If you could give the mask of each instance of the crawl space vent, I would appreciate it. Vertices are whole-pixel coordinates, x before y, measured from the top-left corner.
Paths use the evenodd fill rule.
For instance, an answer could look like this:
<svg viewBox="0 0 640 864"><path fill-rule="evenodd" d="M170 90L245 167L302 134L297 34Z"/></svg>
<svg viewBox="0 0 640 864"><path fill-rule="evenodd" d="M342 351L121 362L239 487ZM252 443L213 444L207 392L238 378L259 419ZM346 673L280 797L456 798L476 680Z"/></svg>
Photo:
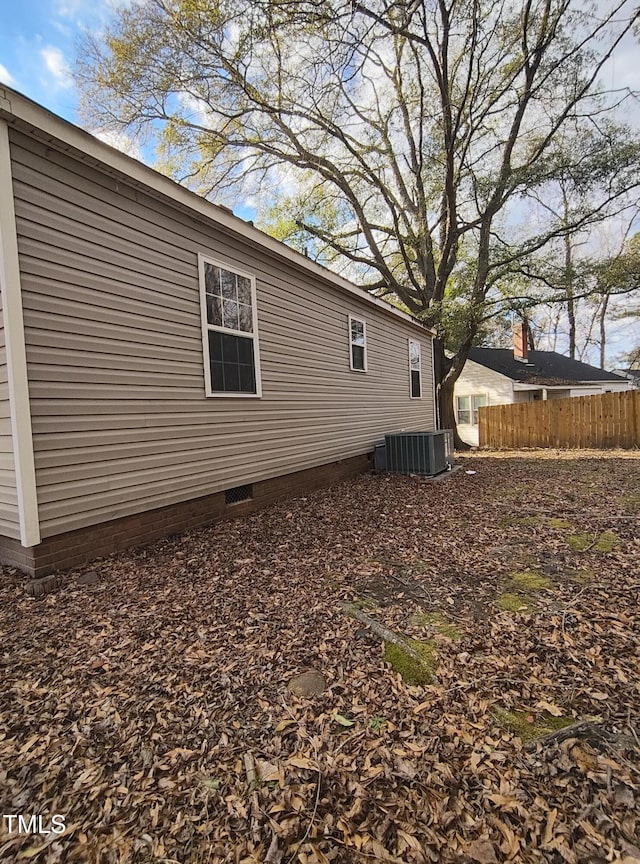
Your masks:
<svg viewBox="0 0 640 864"><path fill-rule="evenodd" d="M225 502L228 506L252 499L253 495L251 484L231 488L226 490L225 491Z"/></svg>

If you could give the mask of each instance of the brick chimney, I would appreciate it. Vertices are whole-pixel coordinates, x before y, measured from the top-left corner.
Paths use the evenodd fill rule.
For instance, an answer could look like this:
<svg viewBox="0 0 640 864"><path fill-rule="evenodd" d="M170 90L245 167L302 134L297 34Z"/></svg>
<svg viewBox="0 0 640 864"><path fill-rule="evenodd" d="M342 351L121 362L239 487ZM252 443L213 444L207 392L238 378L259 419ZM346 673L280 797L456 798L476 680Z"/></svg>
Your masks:
<svg viewBox="0 0 640 864"><path fill-rule="evenodd" d="M528 355L527 324L525 320L516 322L514 327L513 336L513 345L514 359L526 363L528 359Z"/></svg>

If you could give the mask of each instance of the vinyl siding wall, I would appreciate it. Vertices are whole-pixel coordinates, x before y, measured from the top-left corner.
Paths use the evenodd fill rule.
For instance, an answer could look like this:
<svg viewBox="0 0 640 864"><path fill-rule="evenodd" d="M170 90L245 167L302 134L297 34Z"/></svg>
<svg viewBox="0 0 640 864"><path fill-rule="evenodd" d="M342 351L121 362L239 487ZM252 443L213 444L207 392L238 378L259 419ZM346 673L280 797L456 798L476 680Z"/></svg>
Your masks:
<svg viewBox="0 0 640 864"><path fill-rule="evenodd" d="M40 523L43 537L368 452L384 433L402 429L433 430L432 345L430 335L250 244L243 238L207 222L12 129L12 164L22 284ZM258 322L263 398L205 398L197 258L199 252L253 273L257 280ZM367 374L349 369L349 313L367 321ZM423 399L409 399L408 339L419 339L422 345Z"/></svg>
<svg viewBox="0 0 640 864"><path fill-rule="evenodd" d="M0 290L0 534L12 538L20 538L19 512L18 507L11 421L4 325L2 305L2 294Z"/></svg>

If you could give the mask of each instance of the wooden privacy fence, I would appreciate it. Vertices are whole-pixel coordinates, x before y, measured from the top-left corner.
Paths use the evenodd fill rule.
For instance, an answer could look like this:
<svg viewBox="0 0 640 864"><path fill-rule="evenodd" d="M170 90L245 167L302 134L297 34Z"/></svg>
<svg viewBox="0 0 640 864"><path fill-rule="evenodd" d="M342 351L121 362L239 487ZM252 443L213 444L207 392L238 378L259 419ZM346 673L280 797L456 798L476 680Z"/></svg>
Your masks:
<svg viewBox="0 0 640 864"><path fill-rule="evenodd" d="M556 448L631 448L640 446L640 389L589 396L523 403L508 404L479 408L479 445L494 448L519 448L523 447Z"/></svg>

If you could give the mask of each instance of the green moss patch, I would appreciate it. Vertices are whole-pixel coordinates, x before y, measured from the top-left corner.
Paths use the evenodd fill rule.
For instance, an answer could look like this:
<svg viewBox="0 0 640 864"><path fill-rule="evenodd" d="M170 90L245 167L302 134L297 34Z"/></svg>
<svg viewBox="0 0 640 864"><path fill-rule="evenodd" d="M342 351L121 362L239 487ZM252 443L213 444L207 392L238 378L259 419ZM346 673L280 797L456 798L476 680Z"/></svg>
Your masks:
<svg viewBox="0 0 640 864"><path fill-rule="evenodd" d="M455 641L460 641L464 634L454 625L450 622L441 613L435 612L433 613L418 613L412 616L410 620L412 624L423 627L429 627L433 629L440 635Z"/></svg>
<svg viewBox="0 0 640 864"><path fill-rule="evenodd" d="M535 526L540 524L543 522L543 518L539 516L527 516L523 517L518 517L513 520L515 525L526 526Z"/></svg>
<svg viewBox="0 0 640 864"><path fill-rule="evenodd" d="M510 575L511 580L520 588L534 591L547 589L552 586L551 580L546 576L541 573L530 570L512 572Z"/></svg>
<svg viewBox="0 0 640 864"><path fill-rule="evenodd" d="M549 528L556 529L573 530L573 525L564 519L554 517L547 520L547 524Z"/></svg>
<svg viewBox="0 0 640 864"><path fill-rule="evenodd" d="M616 534L610 531L605 531L600 534L594 542L594 536L587 533L578 533L567 536L567 544L575 551L584 551L592 549L593 551L603 553L610 553L619 544L619 540Z"/></svg>
<svg viewBox="0 0 640 864"><path fill-rule="evenodd" d="M516 593L507 592L498 596L497 601L501 609L505 611L531 613L535 611L536 604L532 597Z"/></svg>
<svg viewBox="0 0 640 864"><path fill-rule="evenodd" d="M596 577L594 571L587 569L581 569L577 570L569 570L564 574L569 581L581 584L588 584L594 581Z"/></svg>
<svg viewBox="0 0 640 864"><path fill-rule="evenodd" d="M353 601L353 606L363 611L366 610L372 610L376 608L377 604L375 598L368 596L358 598Z"/></svg>
<svg viewBox="0 0 640 864"><path fill-rule="evenodd" d="M619 543L619 539L615 533L610 531L606 531L601 533L594 548L596 551L606 553L613 551Z"/></svg>
<svg viewBox="0 0 640 864"><path fill-rule="evenodd" d="M389 663L394 671L400 674L406 684L413 685L422 685L430 683L434 680L434 676L437 663L437 655L435 647L431 643L408 639L408 643L418 655L419 659L413 658L402 646L392 643L385 643L384 654L384 660Z"/></svg>
<svg viewBox="0 0 640 864"><path fill-rule="evenodd" d="M530 714L524 711L511 712L503 709L495 709L493 713L497 721L516 735L525 743L536 739L568 726L575 722L575 718L568 715L555 717L545 711L534 714Z"/></svg>
<svg viewBox="0 0 640 864"><path fill-rule="evenodd" d="M583 551L589 547L593 542L593 537L587 534L582 533L578 534L572 534L567 537L567 543L574 551Z"/></svg>

